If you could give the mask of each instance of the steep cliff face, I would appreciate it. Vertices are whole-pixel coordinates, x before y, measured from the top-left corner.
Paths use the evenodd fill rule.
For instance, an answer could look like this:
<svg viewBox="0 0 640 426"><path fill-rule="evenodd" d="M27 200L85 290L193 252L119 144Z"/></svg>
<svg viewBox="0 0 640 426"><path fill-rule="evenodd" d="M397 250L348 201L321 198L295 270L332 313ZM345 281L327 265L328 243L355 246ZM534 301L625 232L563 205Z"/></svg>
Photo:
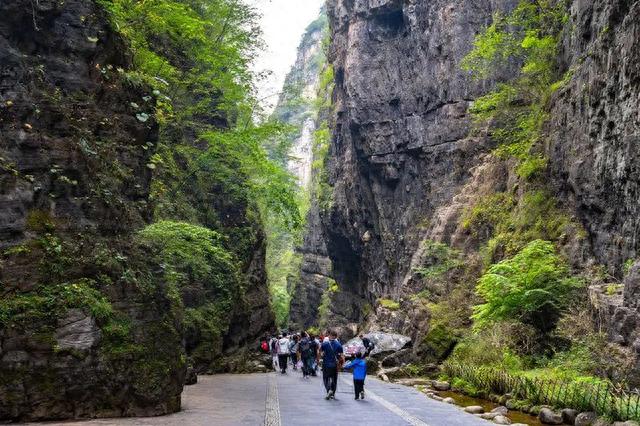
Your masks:
<svg viewBox="0 0 640 426"><path fill-rule="evenodd" d="M92 0L3 2L0 6L0 128L0 247L3 253L0 268L0 419L29 419L162 414L179 410L184 371L180 311L153 263L155 254L143 244L136 243L135 232L152 218L148 200L151 172L147 165L157 139L157 128L145 90L128 87L119 72L130 67L124 43L108 26L105 16Z"/></svg>
<svg viewBox="0 0 640 426"><path fill-rule="evenodd" d="M592 288L592 299L602 309L611 341L640 350L639 333L640 322L639 307L640 284L637 261L640 223L638 218L640 181L640 117L638 110L640 93L640 2L609 0L589 3L574 1L570 10L574 31L566 31L563 41L562 63L571 73L571 80L552 100L548 130L549 137L546 149L550 159L551 179L558 193L574 210L588 232L588 246L599 263L606 265L610 274L620 277L625 273L623 297L605 297L599 288Z"/></svg>
<svg viewBox="0 0 640 426"><path fill-rule="evenodd" d="M208 156L218 170L231 170L233 179L192 166L205 148L192 126L156 121L157 101L168 100L137 78L128 43L114 28L114 17L105 13L108 2L85 0L31 2L27 0L0 3L0 420L23 420L158 415L179 411L187 362L196 363L195 348L204 356L199 371L245 370L257 367L245 350L253 351L260 336L274 324L265 274L265 237L256 202L248 197L248 176L240 170L239 159L222 149ZM214 108L201 121L215 130L230 124Z"/></svg>
<svg viewBox="0 0 640 426"><path fill-rule="evenodd" d="M496 145L483 131L473 131L469 109L474 100L496 86L494 81L477 82L461 69L461 61L473 46L474 36L490 23L495 12L511 10L517 1L454 2L421 2L396 0L364 1L330 1L328 10L332 32L331 60L335 73L331 142L328 167L328 184L332 187L331 202L319 214L338 290L330 295L328 323L343 327L348 334L358 327L373 327L408 333L421 343L432 325L433 307L427 305L465 287L457 296L461 305L474 305L473 285L483 267L481 248L488 236L470 232L464 224L466 214L483 199L508 192L514 199L527 200L512 161L492 155ZM638 2L602 1L588 3L576 1L571 5L559 64L568 74L566 85L552 97L542 148L550 160L544 184L557 202L546 205L539 214L566 217L567 231L556 240L577 272L605 264L612 275L621 277L623 264L637 255L637 177L638 97ZM612 339L630 345L635 339L636 286L633 272L626 279L624 307L610 306ZM497 82L509 78L509 70L497 78ZM443 265L434 281L434 265Z"/></svg>
<svg viewBox="0 0 640 426"><path fill-rule="evenodd" d="M376 3L339 1L329 7L333 35L331 60L337 77L334 95L335 122L329 161L329 183L333 186L332 207L321 216L327 237L327 246L340 292L351 296L336 296L332 308L337 317L355 323L363 321L363 312L371 311L382 297L398 298L409 292L403 287L409 279L424 242L430 240L449 242L457 226L456 215L460 210L452 201L473 178L474 170L484 162L492 147L486 138L470 136L469 102L483 92L484 87L471 81L458 65L472 43L474 34L489 23L494 12L508 6L486 2L415 2L385 1ZM505 173L492 173L499 180L506 179Z"/></svg>

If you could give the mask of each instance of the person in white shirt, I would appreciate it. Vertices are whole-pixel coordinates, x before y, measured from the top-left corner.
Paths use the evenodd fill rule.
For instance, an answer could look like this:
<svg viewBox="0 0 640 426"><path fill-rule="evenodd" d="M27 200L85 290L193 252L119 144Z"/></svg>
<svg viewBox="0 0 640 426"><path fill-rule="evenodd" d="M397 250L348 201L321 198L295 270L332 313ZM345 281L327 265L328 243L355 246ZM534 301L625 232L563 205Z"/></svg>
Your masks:
<svg viewBox="0 0 640 426"><path fill-rule="evenodd" d="M282 375L286 373L287 366L290 353L289 348L290 341L287 337L287 333L283 333L280 337L278 341L278 363L280 367Z"/></svg>

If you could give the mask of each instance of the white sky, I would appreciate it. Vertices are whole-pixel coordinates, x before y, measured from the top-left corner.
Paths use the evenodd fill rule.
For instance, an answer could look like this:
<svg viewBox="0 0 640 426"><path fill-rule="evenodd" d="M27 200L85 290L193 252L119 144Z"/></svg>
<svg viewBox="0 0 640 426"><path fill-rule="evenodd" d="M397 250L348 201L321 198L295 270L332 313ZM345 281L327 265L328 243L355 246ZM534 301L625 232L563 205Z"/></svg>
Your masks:
<svg viewBox="0 0 640 426"><path fill-rule="evenodd" d="M286 75L291 67L295 63L297 48L306 27L317 18L324 0L247 0L248 4L255 6L262 14L261 25L267 47L257 60L255 66L256 71L270 70L273 74L266 80L259 84L259 94L260 98L270 97L263 102L270 112L279 97L270 95L280 92Z"/></svg>

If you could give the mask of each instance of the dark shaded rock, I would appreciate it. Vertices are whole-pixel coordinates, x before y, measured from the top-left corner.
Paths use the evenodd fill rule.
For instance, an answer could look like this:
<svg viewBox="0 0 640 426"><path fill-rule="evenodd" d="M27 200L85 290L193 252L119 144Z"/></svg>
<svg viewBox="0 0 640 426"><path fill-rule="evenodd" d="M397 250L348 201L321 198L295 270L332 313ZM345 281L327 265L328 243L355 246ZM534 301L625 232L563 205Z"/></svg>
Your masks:
<svg viewBox="0 0 640 426"><path fill-rule="evenodd" d="M562 409L560 413L562 417L564 423L568 424L569 425L574 425L577 416L579 412L578 411L573 409L565 408L566 409Z"/></svg>
<svg viewBox="0 0 640 426"><path fill-rule="evenodd" d="M563 419L561 415L555 412L549 408L542 408L538 414L538 418L542 424L559 425L563 423Z"/></svg>
<svg viewBox="0 0 640 426"><path fill-rule="evenodd" d="M25 420L152 415L178 412L185 371L180 310L168 293L153 252L136 240L136 232L150 221L153 207L149 199L151 171L148 165L158 138L158 126L153 116L154 104L143 100L152 90L129 85L117 69L130 70L131 63L125 43L110 27L104 13L93 0L39 1L18 0L0 3L0 250L4 255L0 267L0 300L4 308L25 299L24 315L11 315L0 322L0 419ZM145 112L145 120L138 119L136 114Z"/></svg>
<svg viewBox="0 0 640 426"><path fill-rule="evenodd" d="M185 377L185 385L192 385L197 383L197 374L194 368L190 366L187 369Z"/></svg>

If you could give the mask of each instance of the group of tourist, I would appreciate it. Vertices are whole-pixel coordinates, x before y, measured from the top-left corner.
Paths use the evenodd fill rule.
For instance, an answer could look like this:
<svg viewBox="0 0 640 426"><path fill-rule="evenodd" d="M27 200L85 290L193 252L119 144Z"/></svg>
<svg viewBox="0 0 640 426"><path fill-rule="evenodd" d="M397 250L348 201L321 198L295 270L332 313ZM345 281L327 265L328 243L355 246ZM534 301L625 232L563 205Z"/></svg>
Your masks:
<svg viewBox="0 0 640 426"><path fill-rule="evenodd" d="M268 336L261 343L262 350L271 354L274 371L280 370L281 374L286 374L288 366L292 365L293 370L301 369L304 380L316 375L319 367L322 371L323 382L326 393L325 399L330 400L335 398L337 388L338 372L342 369L353 371L355 399L364 399L364 383L366 376L367 364L365 358L373 348L372 341L360 334L363 343L362 349L357 351L353 360L345 364L344 351L337 334L334 330L330 330L323 334L316 336L305 331L290 334L285 331L278 335Z"/></svg>

